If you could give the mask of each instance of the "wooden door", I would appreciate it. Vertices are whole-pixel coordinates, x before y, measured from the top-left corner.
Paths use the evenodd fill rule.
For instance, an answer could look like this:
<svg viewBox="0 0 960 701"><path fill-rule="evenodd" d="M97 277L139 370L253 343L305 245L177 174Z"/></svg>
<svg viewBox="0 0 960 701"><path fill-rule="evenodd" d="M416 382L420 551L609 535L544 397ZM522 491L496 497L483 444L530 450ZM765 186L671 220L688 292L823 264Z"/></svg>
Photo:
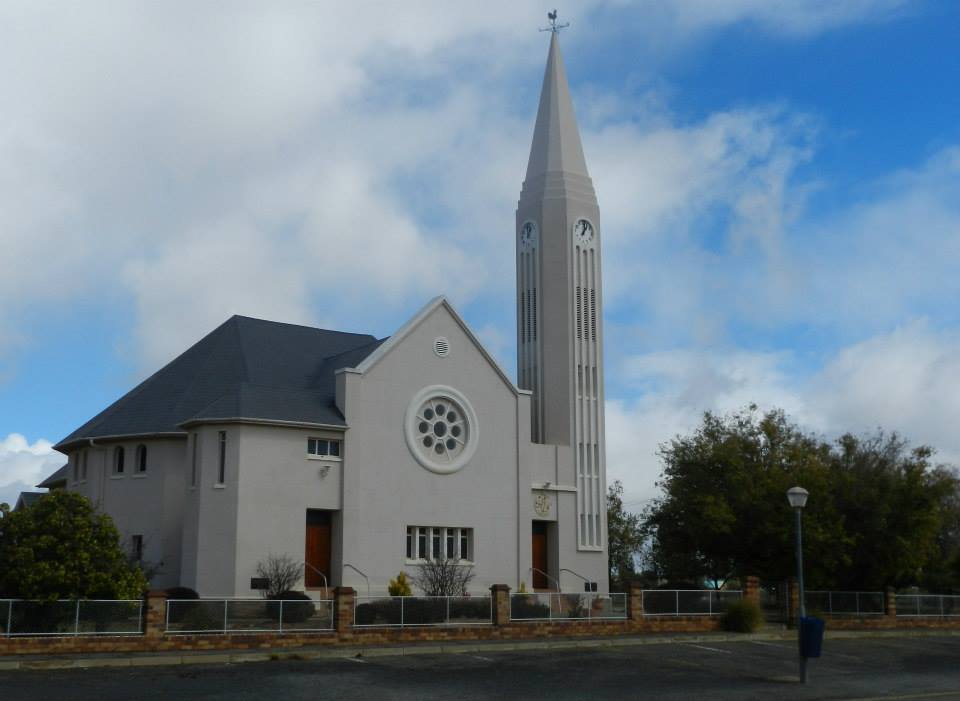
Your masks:
<svg viewBox="0 0 960 701"><path fill-rule="evenodd" d="M308 510L306 521L305 576L305 587L310 588L316 588L325 586L324 578L318 572L322 573L329 581L330 575L331 541L331 523L330 512L318 510Z"/></svg>
<svg viewBox="0 0 960 701"><path fill-rule="evenodd" d="M549 570L547 539L547 523L542 521L533 521L532 534L532 564L533 568L532 575L532 585L533 589L545 589L549 588L549 582L546 574Z"/></svg>

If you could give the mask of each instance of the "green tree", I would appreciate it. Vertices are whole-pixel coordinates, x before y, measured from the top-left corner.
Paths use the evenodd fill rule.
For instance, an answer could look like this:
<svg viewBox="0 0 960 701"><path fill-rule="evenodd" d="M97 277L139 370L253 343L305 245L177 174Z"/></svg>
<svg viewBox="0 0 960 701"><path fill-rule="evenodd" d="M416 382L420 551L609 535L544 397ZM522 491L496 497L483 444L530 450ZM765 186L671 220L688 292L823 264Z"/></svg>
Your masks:
<svg viewBox="0 0 960 701"><path fill-rule="evenodd" d="M131 564L121 546L119 534L109 516L97 512L88 499L76 493L56 491L45 495L28 508L13 512L6 503L0 506L0 597L48 600L100 598L107 599L139 598L146 587L146 580L140 569Z"/></svg>
<svg viewBox="0 0 960 701"><path fill-rule="evenodd" d="M625 589L636 574L635 559L643 546L644 538L639 515L626 511L623 504L623 484L618 480L608 486L607 499L608 554L610 585L612 589Z"/></svg>
<svg viewBox="0 0 960 701"><path fill-rule="evenodd" d="M932 450L924 446L911 450L901 437L880 433L862 438L846 435L832 443L803 432L778 409L761 415L754 406L726 417L706 412L701 425L692 435L680 436L660 448L664 468L659 485L664 494L644 513L644 528L652 540L652 558L659 575L675 581L713 581L718 587L729 578L753 574L774 580L793 575L793 524L784 495L788 488L800 483L812 494L804 513L805 572L810 587L871 588L916 582L952 543L949 528L959 531L956 506L958 479L950 469L931 465Z"/></svg>

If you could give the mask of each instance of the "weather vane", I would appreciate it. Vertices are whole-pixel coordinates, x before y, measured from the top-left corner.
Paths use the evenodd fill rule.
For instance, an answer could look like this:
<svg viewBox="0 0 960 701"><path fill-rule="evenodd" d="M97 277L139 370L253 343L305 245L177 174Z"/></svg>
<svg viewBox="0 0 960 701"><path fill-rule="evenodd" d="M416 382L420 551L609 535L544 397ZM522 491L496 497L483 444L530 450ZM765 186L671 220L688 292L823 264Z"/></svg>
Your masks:
<svg viewBox="0 0 960 701"><path fill-rule="evenodd" d="M549 31L555 34L560 32L561 29L566 28L570 26L569 22L558 24L557 18L559 14L555 8L552 12L548 12L547 15L550 22L550 27L540 29L540 31Z"/></svg>

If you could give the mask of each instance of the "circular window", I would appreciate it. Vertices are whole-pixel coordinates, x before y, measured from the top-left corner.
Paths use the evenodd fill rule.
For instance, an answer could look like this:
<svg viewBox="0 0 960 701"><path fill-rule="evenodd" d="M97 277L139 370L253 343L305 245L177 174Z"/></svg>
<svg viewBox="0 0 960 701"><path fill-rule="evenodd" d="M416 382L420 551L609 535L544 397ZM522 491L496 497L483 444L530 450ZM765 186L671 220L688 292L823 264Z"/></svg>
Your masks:
<svg viewBox="0 0 960 701"><path fill-rule="evenodd" d="M470 404L460 392L450 387L432 386L423 389L413 398L407 410L405 431L408 445L414 457L423 467L438 473L452 473L464 467L474 454L477 444L477 423L475 414Z"/></svg>

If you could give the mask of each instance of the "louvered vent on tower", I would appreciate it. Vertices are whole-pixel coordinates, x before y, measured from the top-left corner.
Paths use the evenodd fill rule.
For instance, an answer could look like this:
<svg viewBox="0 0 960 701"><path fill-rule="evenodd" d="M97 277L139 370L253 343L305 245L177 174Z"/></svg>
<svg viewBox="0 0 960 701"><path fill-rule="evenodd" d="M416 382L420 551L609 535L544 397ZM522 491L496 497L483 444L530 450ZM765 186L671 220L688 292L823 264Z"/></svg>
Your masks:
<svg viewBox="0 0 960 701"><path fill-rule="evenodd" d="M435 354L440 357L446 357L449 353L449 341L444 337L439 337L434 340L434 346L433 346Z"/></svg>

